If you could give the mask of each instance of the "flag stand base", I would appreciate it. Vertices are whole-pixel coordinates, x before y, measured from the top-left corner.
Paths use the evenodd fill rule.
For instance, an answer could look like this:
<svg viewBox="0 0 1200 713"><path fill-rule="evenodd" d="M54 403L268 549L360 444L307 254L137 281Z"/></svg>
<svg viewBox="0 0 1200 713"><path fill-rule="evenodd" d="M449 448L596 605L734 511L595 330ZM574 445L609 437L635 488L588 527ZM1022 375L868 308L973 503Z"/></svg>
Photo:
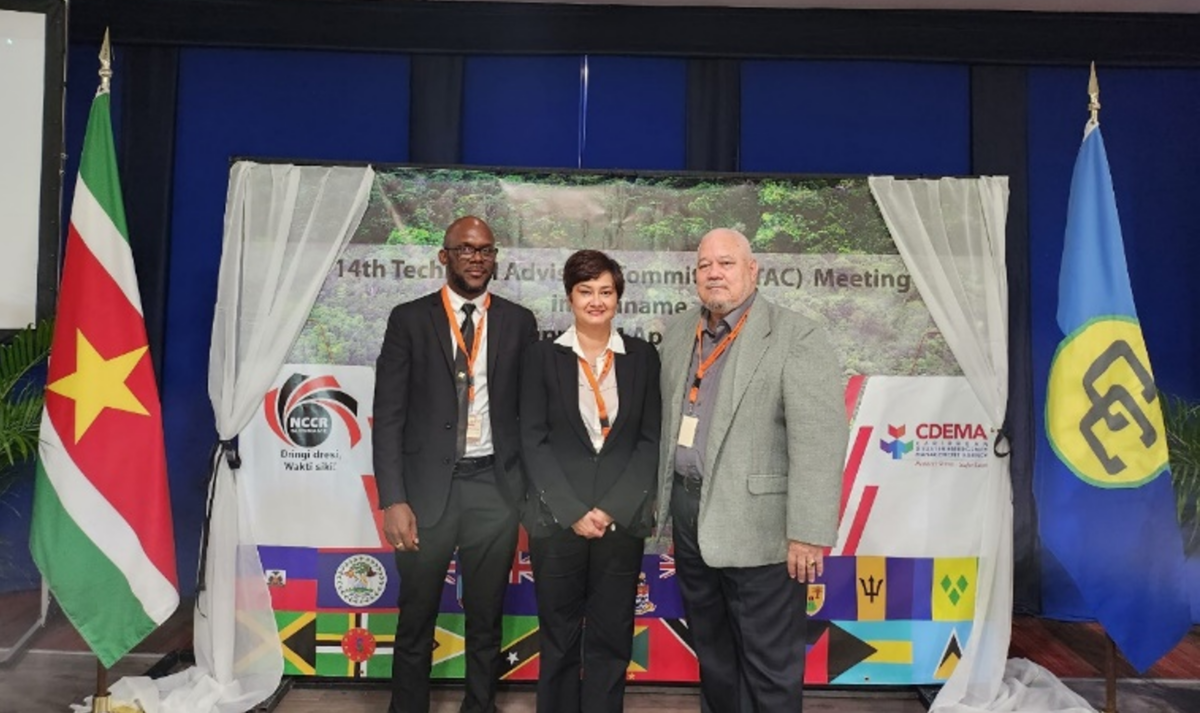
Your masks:
<svg viewBox="0 0 1200 713"><path fill-rule="evenodd" d="M94 696L92 702L92 713L110 713L110 696L106 694L102 696Z"/></svg>

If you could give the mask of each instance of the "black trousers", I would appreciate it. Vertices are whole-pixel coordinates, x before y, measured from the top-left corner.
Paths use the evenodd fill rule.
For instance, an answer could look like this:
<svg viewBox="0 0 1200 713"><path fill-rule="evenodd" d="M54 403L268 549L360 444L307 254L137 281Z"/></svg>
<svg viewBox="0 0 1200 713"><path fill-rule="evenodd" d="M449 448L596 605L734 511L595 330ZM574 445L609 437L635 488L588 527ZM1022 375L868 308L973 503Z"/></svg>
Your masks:
<svg viewBox="0 0 1200 713"><path fill-rule="evenodd" d="M786 563L740 568L716 568L708 566L701 557L697 526L699 506L699 489L686 489L677 481L672 489L671 508L677 579L699 664L703 713L801 713L806 641L806 585L789 578Z"/></svg>
<svg viewBox="0 0 1200 713"><path fill-rule="evenodd" d="M537 691L537 713L620 713L623 709L626 675L631 656L636 592L645 541L619 527L596 539L582 538L569 528L545 537L530 538L530 547L538 605L540 632L540 670Z"/></svg>
<svg viewBox="0 0 1200 713"><path fill-rule="evenodd" d="M430 708L430 677L435 625L448 566L457 546L459 561L458 575L462 577L462 603L465 614L465 694L461 713L493 713L500 666L501 629L503 602L517 539L518 517L498 490L490 468L477 474L456 472L445 511L437 523L426 527L418 520L419 551L396 551L396 562L400 577L399 615L394 650L390 713L427 713Z"/></svg>

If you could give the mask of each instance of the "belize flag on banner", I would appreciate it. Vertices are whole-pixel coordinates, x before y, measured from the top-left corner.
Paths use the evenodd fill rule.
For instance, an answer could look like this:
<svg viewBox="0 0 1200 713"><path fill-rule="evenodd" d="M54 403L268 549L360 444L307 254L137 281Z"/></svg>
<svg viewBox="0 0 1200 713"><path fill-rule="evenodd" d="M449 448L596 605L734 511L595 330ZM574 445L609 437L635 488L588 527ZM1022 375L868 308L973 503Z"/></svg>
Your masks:
<svg viewBox="0 0 1200 713"><path fill-rule="evenodd" d="M1057 320L1063 336L1052 362L1046 400L1046 436L1058 460L1040 476L1039 499L1043 541L1071 577L1088 607L1136 670L1143 673L1176 644L1190 627L1191 619L1182 576L1184 561L1181 533L1177 524L1161 405L1133 299L1109 168L1098 122L1089 122L1072 177L1060 278Z"/></svg>
<svg viewBox="0 0 1200 713"><path fill-rule="evenodd" d="M170 616L178 604L178 587L159 398L151 362L118 178L110 117L110 99L105 79L91 107L73 203L46 387L30 540L33 557L58 603L105 667L111 666Z"/></svg>

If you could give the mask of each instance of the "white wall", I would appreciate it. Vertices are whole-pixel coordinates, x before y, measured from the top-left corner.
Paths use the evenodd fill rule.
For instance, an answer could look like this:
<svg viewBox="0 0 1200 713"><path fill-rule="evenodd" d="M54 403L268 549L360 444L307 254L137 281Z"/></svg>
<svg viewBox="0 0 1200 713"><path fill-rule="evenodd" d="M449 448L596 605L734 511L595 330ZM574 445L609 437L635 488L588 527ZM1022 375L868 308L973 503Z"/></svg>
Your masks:
<svg viewBox="0 0 1200 713"><path fill-rule="evenodd" d="M36 308L40 190L42 162L43 112L45 56L45 14L0 10L0 329L15 329L34 321Z"/></svg>

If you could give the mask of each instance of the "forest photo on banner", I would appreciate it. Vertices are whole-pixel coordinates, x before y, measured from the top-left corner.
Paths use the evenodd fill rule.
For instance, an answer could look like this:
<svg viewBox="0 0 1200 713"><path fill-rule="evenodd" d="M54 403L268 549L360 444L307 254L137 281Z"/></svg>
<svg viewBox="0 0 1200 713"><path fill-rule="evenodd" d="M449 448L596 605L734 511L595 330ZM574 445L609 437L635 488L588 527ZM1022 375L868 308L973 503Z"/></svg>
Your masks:
<svg viewBox="0 0 1200 713"><path fill-rule="evenodd" d="M808 662L804 673L808 684L883 685L945 682L968 646L975 610L981 518L992 440L988 419L921 297L864 179L704 178L659 175L464 171L404 168L378 172L362 222L329 273L309 319L257 414L240 436L248 502L283 646L285 674L386 678L390 673L399 579L390 547L380 533L371 461L371 408L374 364L392 306L438 290L446 279L437 257L446 225L466 213L488 221L500 247L492 290L533 310L543 339L553 339L572 323L560 276L565 259L580 247L603 249L622 264L627 285L615 326L657 344L668 322L696 303L693 269L698 239L712 227L733 227L750 238L758 263L761 294L818 322L828 331L843 371L851 441L846 462L838 543L809 595ZM637 594L631 681L697 681L698 671L682 610L671 550L646 554ZM527 542L522 535L510 577L504 632L504 679L536 680L538 641L536 610ZM434 653L434 676L460 679L465 671L460 584L453 561L447 573Z"/></svg>

